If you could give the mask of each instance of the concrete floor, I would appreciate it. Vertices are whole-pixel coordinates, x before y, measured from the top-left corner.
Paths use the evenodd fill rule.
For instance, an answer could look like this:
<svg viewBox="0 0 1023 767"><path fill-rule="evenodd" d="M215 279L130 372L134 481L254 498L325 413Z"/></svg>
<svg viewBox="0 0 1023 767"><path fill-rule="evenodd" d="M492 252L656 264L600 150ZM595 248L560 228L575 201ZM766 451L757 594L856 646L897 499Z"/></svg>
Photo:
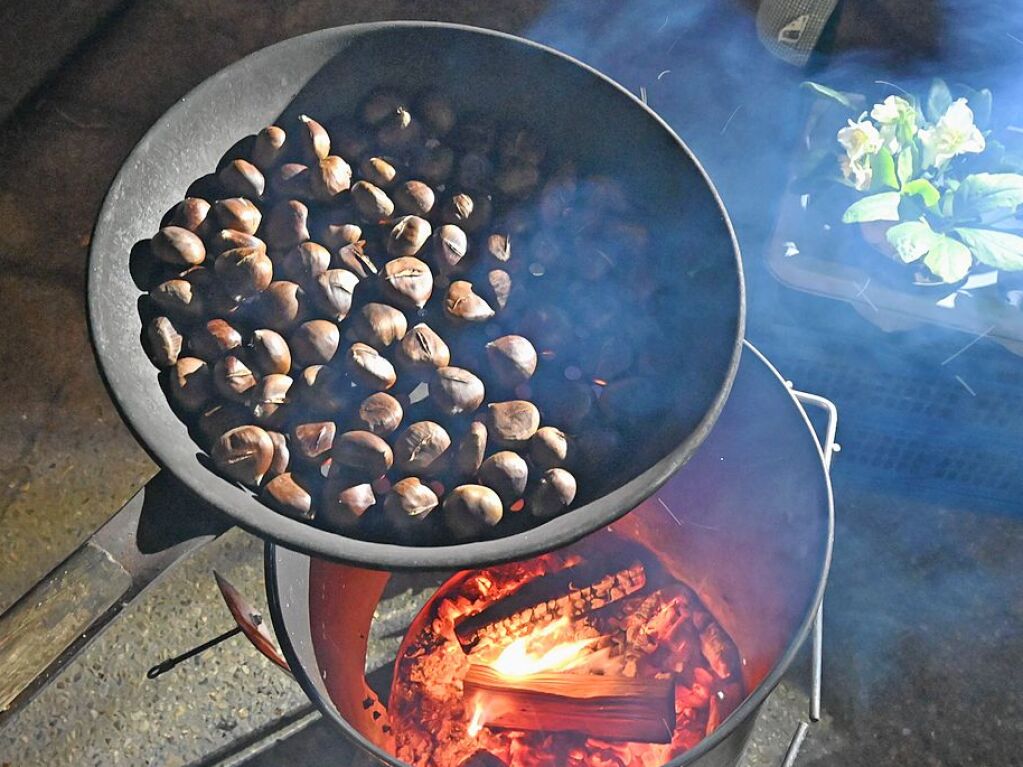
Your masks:
<svg viewBox="0 0 1023 767"><path fill-rule="evenodd" d="M727 66L739 52L755 50L751 18L714 8L728 34L709 41L676 30L708 8L694 2L683 20L669 2L605 8L537 0L512 3L282 0L243 4L224 0L138 0L113 19L0 127L0 358L7 406L0 411L0 526L0 609L5 608L96 528L156 471L119 420L95 371L84 322L84 271L89 232L100 201L120 162L148 126L190 87L245 53L285 37L334 24L398 17L447 19L516 31L557 45L609 71L629 88L647 88L650 102L693 144L724 193L746 251L751 294L768 295L772 284L757 259L773 219L762 201L783 184L787 155L769 153L778 119L802 75L765 61L738 69ZM1023 527L1016 507L996 516L906 500L907 492L865 490L838 460L839 537L829 599L825 720L811 735L801 765L1023 765L1023 635ZM136 603L45 692L0 731L0 765L194 765L307 703L295 685L239 638L153 682L143 678L148 666L230 626L210 574L215 567L258 604L262 602L261 542L234 530L190 559ZM806 705L806 665L799 663L766 707L747 759L751 767L775 764ZM346 749L315 724L252 764L346 762ZM786 338L771 332L772 314L761 305L751 315L751 335L782 362ZM757 178L761 195L742 195L750 176Z"/></svg>

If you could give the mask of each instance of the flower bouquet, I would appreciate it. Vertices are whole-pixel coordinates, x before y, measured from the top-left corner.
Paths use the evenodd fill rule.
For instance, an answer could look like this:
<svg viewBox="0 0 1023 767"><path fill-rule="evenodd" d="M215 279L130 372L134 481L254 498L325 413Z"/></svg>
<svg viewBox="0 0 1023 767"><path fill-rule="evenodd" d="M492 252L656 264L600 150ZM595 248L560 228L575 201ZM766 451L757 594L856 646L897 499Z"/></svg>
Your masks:
<svg viewBox="0 0 1023 767"><path fill-rule="evenodd" d="M989 128L991 109L991 91L973 91L967 96L954 97L944 80L935 80L924 103L912 94L889 95L866 111L859 111L855 105L863 99L815 84L807 84L817 95L858 114L835 132L832 170L823 165L814 170L858 193L840 217L844 224L859 224L867 241L902 264L922 263L935 282L957 284L975 271L1023 272L1023 220L1016 215L1023 202L1023 175L1010 169L1018 166Z"/></svg>
<svg viewBox="0 0 1023 767"><path fill-rule="evenodd" d="M940 324L971 332L990 331L1023 348L1023 155L1023 129L1009 125L992 127L992 93L934 81L922 97L888 83L875 100L815 83L803 84L814 96L768 264L782 281L803 290L850 301L862 314L886 329L907 329L923 322Z"/></svg>

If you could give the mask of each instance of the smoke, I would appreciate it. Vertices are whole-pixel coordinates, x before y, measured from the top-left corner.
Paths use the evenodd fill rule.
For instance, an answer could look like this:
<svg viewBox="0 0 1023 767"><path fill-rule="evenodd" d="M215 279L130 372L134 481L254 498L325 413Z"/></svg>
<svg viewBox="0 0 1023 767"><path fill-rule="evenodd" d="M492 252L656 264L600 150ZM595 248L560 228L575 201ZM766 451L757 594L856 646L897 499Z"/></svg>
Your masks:
<svg viewBox="0 0 1023 767"><path fill-rule="evenodd" d="M971 676L974 663L990 662L999 647L1009 659L1022 654L1018 632L1005 634L1019 579L991 553L1011 550L1015 528L983 514L1020 515L1023 486L1018 457L1023 454L1022 360L991 340L1007 329L955 322L936 325L914 319L911 302L893 306L901 325L864 300L856 311L845 301L808 295L779 282L766 263L812 97L798 86L805 79L868 95L868 104L901 89L925 96L932 78L993 92L993 124L1020 135L1023 122L1023 4L965 1L840 3L841 19L824 36L829 51L801 70L772 59L758 39L753 10L735 2L657 0L640 3L554 3L526 35L570 53L642 96L690 145L717 186L733 220L743 252L749 299L748 335L797 386L836 399L842 418L842 451L834 471L840 530L830 592L840 595L829 615L843 637L829 642L834 699L851 701L855 710L865 712L895 680L905 699L922 694L907 673L934 681L966 624L998 625L998 639L973 642L977 658L956 658L961 667L949 680L954 693L984 712L984 694L1004 696L990 666ZM989 298L979 292L958 293L957 301L981 318ZM910 707L885 722L893 737L901 737L899 723L920 715ZM977 749L980 737L964 732L955 737ZM1023 338L1023 314L1006 324ZM962 760L948 743L948 764ZM982 514L969 516L949 510L965 507Z"/></svg>

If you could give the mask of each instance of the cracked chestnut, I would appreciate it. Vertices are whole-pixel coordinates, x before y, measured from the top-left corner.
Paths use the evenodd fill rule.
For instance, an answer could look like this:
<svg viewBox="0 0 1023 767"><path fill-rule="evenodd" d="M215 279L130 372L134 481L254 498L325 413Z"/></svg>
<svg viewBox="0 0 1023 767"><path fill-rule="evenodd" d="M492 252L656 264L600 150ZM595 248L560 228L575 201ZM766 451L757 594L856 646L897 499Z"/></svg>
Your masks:
<svg viewBox="0 0 1023 767"><path fill-rule="evenodd" d="M348 350L345 357L346 368L355 380L368 388L378 390L386 390L393 386L397 379L393 365L375 349L367 344L356 342Z"/></svg>
<svg viewBox="0 0 1023 767"><path fill-rule="evenodd" d="M239 356L229 355L217 361L213 370L213 382L218 392L227 399L239 402L243 402L248 394L253 390L257 383L257 377Z"/></svg>
<svg viewBox="0 0 1023 767"><path fill-rule="evenodd" d="M392 260L385 264L382 276L390 298L396 303L411 309L422 309L431 297L433 290L433 276L428 265L420 259L409 256L403 256Z"/></svg>
<svg viewBox="0 0 1023 767"><path fill-rule="evenodd" d="M243 425L224 433L216 442L211 450L211 457L218 471L230 478L250 486L258 486L270 468L273 459L274 445L268 433L262 428L251 425Z"/></svg>
<svg viewBox="0 0 1023 767"><path fill-rule="evenodd" d="M438 368L446 367L450 361L450 349L440 336L424 323L418 323L407 332L401 340L395 352L395 359L401 369L421 378L427 378Z"/></svg>
<svg viewBox="0 0 1023 767"><path fill-rule="evenodd" d="M455 467L463 476L475 476L483 461L487 443L487 428L481 421L474 421L470 426L468 431L459 443L455 455Z"/></svg>
<svg viewBox="0 0 1023 767"><path fill-rule="evenodd" d="M170 367L176 363L181 352L184 338L167 316L157 316L147 325L147 337L150 348L150 357L158 367Z"/></svg>
<svg viewBox="0 0 1023 767"><path fill-rule="evenodd" d="M394 456L397 467L406 473L433 473L444 464L439 463L451 444L450 436L442 426L432 421L420 421L410 425L397 439L394 450Z"/></svg>
<svg viewBox="0 0 1023 767"><path fill-rule="evenodd" d="M332 457L335 465L347 469L355 474L372 480L384 475L394 462L394 455L390 447L382 438L367 431L356 430L344 433L335 439L332 451Z"/></svg>
<svg viewBox="0 0 1023 767"><path fill-rule="evenodd" d="M398 400L385 392L376 392L363 400L360 404L355 417L356 428L374 433L379 436L386 436L394 432L399 426L404 415L402 407Z"/></svg>
<svg viewBox="0 0 1023 767"><path fill-rule="evenodd" d="M530 402L521 399L488 404L488 434L500 445L514 449L522 449L540 426L540 415L538 409Z"/></svg>
<svg viewBox="0 0 1023 767"><path fill-rule="evenodd" d="M482 403L485 396L484 384L475 374L463 368L448 366L437 368L429 382L429 395L438 408L447 415L455 415L474 412Z"/></svg>
<svg viewBox="0 0 1023 767"><path fill-rule="evenodd" d="M364 343L379 349L385 348L404 337L407 331L407 321L403 313L389 305L378 303L367 303L351 318L348 335L350 339Z"/></svg>
<svg viewBox="0 0 1023 767"><path fill-rule="evenodd" d="M417 254L432 234L432 228L429 222L424 219L414 215L410 215L399 218L389 233L387 241L387 251L392 256L413 256Z"/></svg>
<svg viewBox="0 0 1023 767"><path fill-rule="evenodd" d="M439 499L432 489L415 477L407 477L395 483L386 496L384 502L384 512L393 529L403 531L422 523L439 504Z"/></svg>
<svg viewBox="0 0 1023 767"><path fill-rule="evenodd" d="M191 412L199 411L209 400L213 393L211 372L206 362L194 357L179 357L170 373L169 379L171 394L175 402L184 410Z"/></svg>
<svg viewBox="0 0 1023 767"><path fill-rule="evenodd" d="M328 315L330 319L339 322L347 317L351 309L355 288L359 281L359 277L346 269L337 268L327 270L317 275L314 281L309 285L309 293L317 308Z"/></svg>
<svg viewBox="0 0 1023 767"><path fill-rule="evenodd" d="M294 474L285 472L276 476L267 483L262 489L261 496L265 502L280 513L293 518L305 520L311 519L315 516L311 495L299 482Z"/></svg>

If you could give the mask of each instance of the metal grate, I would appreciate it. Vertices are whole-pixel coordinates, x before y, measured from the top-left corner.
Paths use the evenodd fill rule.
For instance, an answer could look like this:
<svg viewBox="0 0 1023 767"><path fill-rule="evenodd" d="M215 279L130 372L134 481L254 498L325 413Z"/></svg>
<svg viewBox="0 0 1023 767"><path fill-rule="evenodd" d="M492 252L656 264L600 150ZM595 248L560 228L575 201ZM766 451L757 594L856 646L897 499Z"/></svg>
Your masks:
<svg viewBox="0 0 1023 767"><path fill-rule="evenodd" d="M966 353L944 364L949 356L948 347L971 341L968 335L951 334L940 344L928 346L905 343L903 337L866 334L862 337L844 336L784 327L783 338L763 346L796 386L826 393L844 413L842 477L935 502L954 504L966 503L977 509L1000 513L1020 513L1023 509L1023 361L989 341L976 344Z"/></svg>

